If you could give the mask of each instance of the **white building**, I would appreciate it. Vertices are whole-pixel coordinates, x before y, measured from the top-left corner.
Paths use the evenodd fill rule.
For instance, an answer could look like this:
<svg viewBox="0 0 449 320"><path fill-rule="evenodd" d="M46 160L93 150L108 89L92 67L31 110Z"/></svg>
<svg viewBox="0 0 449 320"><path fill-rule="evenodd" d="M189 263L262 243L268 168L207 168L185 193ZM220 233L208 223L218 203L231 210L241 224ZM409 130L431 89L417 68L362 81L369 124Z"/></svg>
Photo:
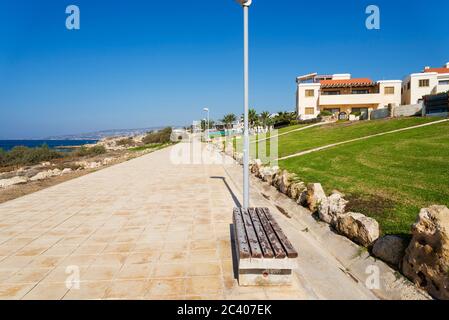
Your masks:
<svg viewBox="0 0 449 320"><path fill-rule="evenodd" d="M403 82L402 95L402 104L406 105L417 104L423 101L423 96L431 94L441 93L449 91L449 63L445 63L447 64L441 68L435 68L425 67L422 73L414 73L405 78Z"/></svg>
<svg viewBox="0 0 449 320"><path fill-rule="evenodd" d="M366 113L370 110L376 110L382 108L388 108L389 105L394 106L399 106L401 102L401 91L402 81L398 80L393 80L379 81L375 82L367 78L356 78L352 79L350 74L318 75L314 73L303 76L297 77L297 110L298 116L301 120L305 120L315 118L323 111L329 111L334 114L338 114L340 117L347 118L349 114L355 112Z"/></svg>

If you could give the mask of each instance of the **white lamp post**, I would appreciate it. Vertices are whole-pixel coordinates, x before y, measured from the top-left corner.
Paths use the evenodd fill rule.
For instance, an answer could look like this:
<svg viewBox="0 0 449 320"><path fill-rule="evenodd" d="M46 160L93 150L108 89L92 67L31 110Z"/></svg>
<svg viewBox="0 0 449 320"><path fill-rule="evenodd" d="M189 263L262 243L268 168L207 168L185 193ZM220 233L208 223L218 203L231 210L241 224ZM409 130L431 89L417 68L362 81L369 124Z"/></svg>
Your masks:
<svg viewBox="0 0 449 320"><path fill-rule="evenodd" d="M204 108L203 111L207 112L207 126L206 130L207 138L207 142L209 142L210 138L209 134L210 122L210 113L208 108Z"/></svg>
<svg viewBox="0 0 449 320"><path fill-rule="evenodd" d="M237 0L237 2L243 6L244 16L244 143L243 152L244 156L243 163L243 208L246 209L249 207L249 124L248 120L249 116L249 71L249 34L248 29L249 11L249 7L252 3L252 0Z"/></svg>

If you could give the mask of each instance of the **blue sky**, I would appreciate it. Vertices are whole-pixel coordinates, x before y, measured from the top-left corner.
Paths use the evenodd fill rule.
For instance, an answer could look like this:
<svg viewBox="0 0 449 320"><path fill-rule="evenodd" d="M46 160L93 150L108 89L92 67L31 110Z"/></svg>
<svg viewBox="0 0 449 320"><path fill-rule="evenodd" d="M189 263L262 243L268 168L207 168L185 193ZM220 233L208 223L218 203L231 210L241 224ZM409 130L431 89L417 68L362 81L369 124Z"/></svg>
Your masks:
<svg viewBox="0 0 449 320"><path fill-rule="evenodd" d="M165 125L185 125L204 116L201 111L204 106L211 107L211 118L220 118L229 111L240 115L242 108L242 11L233 0L173 0L169 1L135 0L122 1L102 0L37 1L33 0L0 0L0 139L15 138L36 138L59 134L79 133L104 129L145 127ZM352 73L354 77L370 77L374 79L401 79L408 73L419 71L426 65L440 66L449 61L449 24L447 20L448 0L411 1L401 0L349 1L323 1L306 2L295 0L273 1L255 0L251 10L251 105L259 111L295 110L295 77L309 72L330 73ZM65 7L71 4L78 5L81 11L81 30L71 32L65 28ZM381 12L381 30L365 29L365 8L370 4L379 5Z"/></svg>

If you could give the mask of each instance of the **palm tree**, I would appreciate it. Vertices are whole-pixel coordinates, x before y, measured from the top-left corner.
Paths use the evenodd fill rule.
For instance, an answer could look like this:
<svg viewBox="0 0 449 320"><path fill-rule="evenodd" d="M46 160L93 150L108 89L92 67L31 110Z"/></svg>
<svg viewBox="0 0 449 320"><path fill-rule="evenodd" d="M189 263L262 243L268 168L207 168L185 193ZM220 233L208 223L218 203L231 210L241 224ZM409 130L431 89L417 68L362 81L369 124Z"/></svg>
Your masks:
<svg viewBox="0 0 449 320"><path fill-rule="evenodd" d="M231 113L232 114L229 114L225 115L222 121L224 123L225 123L227 129L229 129L236 120L237 119L236 115Z"/></svg>
<svg viewBox="0 0 449 320"><path fill-rule="evenodd" d="M251 128L253 128L259 125L259 118L257 113L255 109L250 109L249 111L248 118L249 124Z"/></svg>
<svg viewBox="0 0 449 320"><path fill-rule="evenodd" d="M268 127L270 123L269 123L271 119L270 118L270 112L266 111L265 111L260 114L260 120L263 127L266 128Z"/></svg>

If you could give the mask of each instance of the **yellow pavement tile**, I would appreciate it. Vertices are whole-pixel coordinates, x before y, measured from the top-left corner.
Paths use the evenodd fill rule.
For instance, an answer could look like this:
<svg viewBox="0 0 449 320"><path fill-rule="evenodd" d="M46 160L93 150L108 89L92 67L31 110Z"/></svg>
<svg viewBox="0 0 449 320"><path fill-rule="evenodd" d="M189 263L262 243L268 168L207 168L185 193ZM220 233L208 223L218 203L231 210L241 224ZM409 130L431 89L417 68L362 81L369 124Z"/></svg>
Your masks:
<svg viewBox="0 0 449 320"><path fill-rule="evenodd" d="M212 277L193 277L186 279L186 291L187 295L202 295L211 293L215 294L223 292L223 282L222 277L218 276L214 276Z"/></svg>
<svg viewBox="0 0 449 320"><path fill-rule="evenodd" d="M179 263L175 264L157 264L154 268L153 278L181 278L185 276L186 276L188 269L189 265L186 263Z"/></svg>
<svg viewBox="0 0 449 320"><path fill-rule="evenodd" d="M209 262L205 263L190 263L188 266L188 273L187 271L188 276L217 276L221 274L221 270L220 265L219 263Z"/></svg>
<svg viewBox="0 0 449 320"><path fill-rule="evenodd" d="M145 296L146 298L166 296L181 295L185 295L186 285L185 279L156 279L154 280L150 280L148 287L148 290Z"/></svg>
<svg viewBox="0 0 449 320"><path fill-rule="evenodd" d="M68 289L65 283L40 283L29 292L22 298L25 300L61 300L68 291Z"/></svg>

